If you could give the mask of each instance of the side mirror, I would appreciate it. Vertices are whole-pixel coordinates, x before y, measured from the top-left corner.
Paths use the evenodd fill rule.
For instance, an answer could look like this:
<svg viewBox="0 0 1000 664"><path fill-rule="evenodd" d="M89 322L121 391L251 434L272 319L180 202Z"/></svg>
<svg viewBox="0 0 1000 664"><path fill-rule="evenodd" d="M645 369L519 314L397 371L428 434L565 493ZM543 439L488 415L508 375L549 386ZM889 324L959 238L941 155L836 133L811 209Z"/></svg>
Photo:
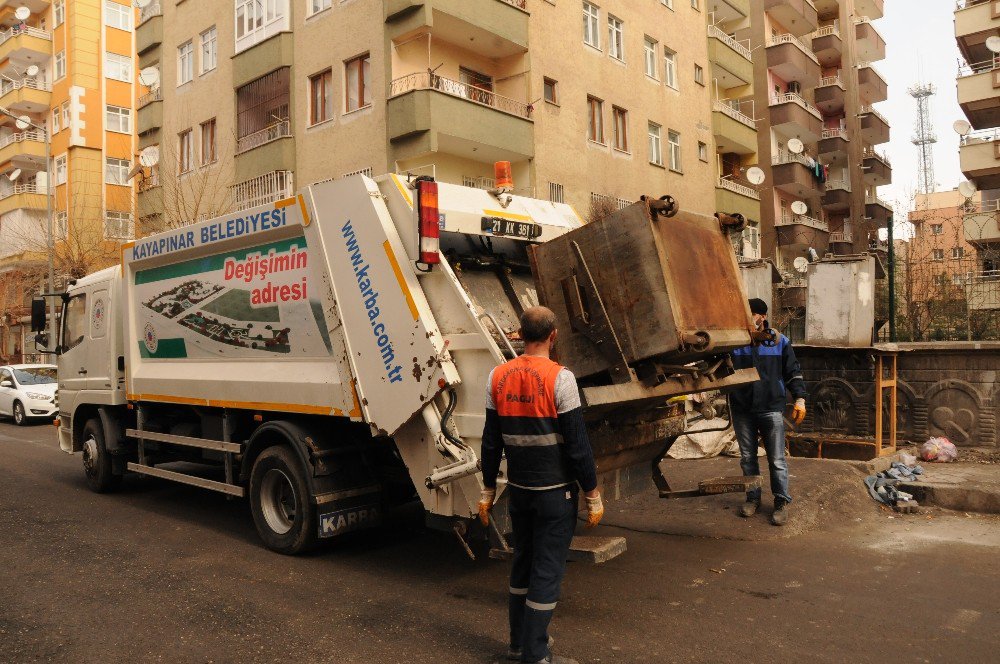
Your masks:
<svg viewBox="0 0 1000 664"><path fill-rule="evenodd" d="M48 348L49 342L49 334L46 332L37 332L34 338L34 342L36 350L41 353L50 353L59 354L59 349L57 348L53 350Z"/></svg>
<svg viewBox="0 0 1000 664"><path fill-rule="evenodd" d="M13 384L12 381L8 380L2 380L4 381L0 381L0 388L13 388Z"/></svg>
<svg viewBox="0 0 1000 664"><path fill-rule="evenodd" d="M46 328L46 303L44 299L40 298L32 299L31 308L31 332L43 332Z"/></svg>

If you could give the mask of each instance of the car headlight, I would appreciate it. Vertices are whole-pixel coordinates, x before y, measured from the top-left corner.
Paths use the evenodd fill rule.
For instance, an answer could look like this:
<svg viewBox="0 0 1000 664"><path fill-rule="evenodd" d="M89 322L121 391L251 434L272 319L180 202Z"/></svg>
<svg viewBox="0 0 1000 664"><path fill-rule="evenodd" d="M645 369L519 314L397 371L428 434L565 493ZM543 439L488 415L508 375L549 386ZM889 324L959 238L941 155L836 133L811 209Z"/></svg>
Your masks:
<svg viewBox="0 0 1000 664"><path fill-rule="evenodd" d="M51 396L46 394L37 393L29 392L25 392L26 396L30 399L39 400L43 400L43 401L51 399Z"/></svg>

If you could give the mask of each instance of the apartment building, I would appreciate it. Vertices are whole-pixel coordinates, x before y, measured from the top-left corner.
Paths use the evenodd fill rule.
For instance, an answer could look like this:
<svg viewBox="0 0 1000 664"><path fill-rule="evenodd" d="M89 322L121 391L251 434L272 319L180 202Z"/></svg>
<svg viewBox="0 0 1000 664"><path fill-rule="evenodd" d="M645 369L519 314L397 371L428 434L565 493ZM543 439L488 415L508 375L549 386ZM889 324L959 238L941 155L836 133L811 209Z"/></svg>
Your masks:
<svg viewBox="0 0 1000 664"><path fill-rule="evenodd" d="M129 178L136 146L133 118L137 94L134 72L134 38L135 8L126 0L0 0L0 107L10 114L0 113L0 283L0 356L19 357L25 349L25 300L44 277L48 242L49 206L52 210L54 259L57 280L76 277L118 261L118 245L132 235L135 196ZM47 149L52 170L46 168Z"/></svg>
<svg viewBox="0 0 1000 664"><path fill-rule="evenodd" d="M159 164L141 173L139 208L143 228L151 230L273 200L307 184L356 173L408 172L433 175L440 181L491 188L494 161L511 161L517 192L573 204L584 218L593 207L622 206L645 194L672 194L686 210L715 213L720 179L712 109L715 69L709 55L708 0L434 0L184 0L158 1L142 7L137 36L139 63L150 83L138 110L139 145L158 148ZM716 3L747 17L748 0L726 0ZM745 158L756 145L744 136L736 153ZM742 209L724 198L727 208Z"/></svg>
<svg viewBox="0 0 1000 664"><path fill-rule="evenodd" d="M874 23L884 15L884 0L763 0L752 4L750 27L736 36L748 36L753 50L765 53L754 60L759 155L766 178L760 188L763 254L773 259L786 278L781 299L784 308L801 310L805 301L805 283L791 267L795 258L808 256L810 248L818 253L850 254L868 250L885 251L888 247L878 239L878 229L885 227L893 212L890 205L878 197L877 188L891 181L891 163L876 147L889 141L889 124L874 106L887 98L887 84L873 63L885 58L885 43Z"/></svg>
<svg viewBox="0 0 1000 664"><path fill-rule="evenodd" d="M956 4L955 17L956 39L964 62L960 63L957 76L957 96L969 126L960 139L960 163L962 172L979 189L979 195L968 202L963 220L965 239L975 247L977 260L973 283L969 290L970 307L985 310L1000 310L1000 55L986 44L990 38L1000 36L1000 2L993 0L961 0Z"/></svg>

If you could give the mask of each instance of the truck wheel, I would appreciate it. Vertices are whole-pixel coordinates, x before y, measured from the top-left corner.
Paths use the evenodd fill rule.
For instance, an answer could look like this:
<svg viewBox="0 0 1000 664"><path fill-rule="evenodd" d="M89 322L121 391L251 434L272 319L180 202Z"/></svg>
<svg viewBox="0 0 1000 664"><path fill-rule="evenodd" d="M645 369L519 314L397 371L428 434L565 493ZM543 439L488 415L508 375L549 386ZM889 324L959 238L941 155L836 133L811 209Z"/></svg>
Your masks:
<svg viewBox="0 0 1000 664"><path fill-rule="evenodd" d="M98 493L104 493L113 491L118 488L122 480L122 475L114 473L111 456L108 452L105 444L102 425L98 419L91 419L86 422L83 431L83 465L88 485L91 490Z"/></svg>
<svg viewBox="0 0 1000 664"><path fill-rule="evenodd" d="M288 446L274 446L265 450L257 459L252 469L249 486L251 510L257 531L267 547L282 554L297 554L307 550L314 545L317 537L317 522L316 512L310 501L308 487L300 461Z"/></svg>
<svg viewBox="0 0 1000 664"><path fill-rule="evenodd" d="M23 404L19 401L15 401L13 405L13 420L16 425L21 426L25 426L27 423L27 416Z"/></svg>

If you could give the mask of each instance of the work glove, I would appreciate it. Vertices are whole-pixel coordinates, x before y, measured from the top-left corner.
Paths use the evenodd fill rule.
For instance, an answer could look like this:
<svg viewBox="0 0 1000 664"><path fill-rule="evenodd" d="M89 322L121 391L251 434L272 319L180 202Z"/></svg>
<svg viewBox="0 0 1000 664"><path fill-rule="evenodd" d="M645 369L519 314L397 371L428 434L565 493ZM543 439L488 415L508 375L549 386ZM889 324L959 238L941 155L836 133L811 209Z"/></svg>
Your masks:
<svg viewBox="0 0 1000 664"><path fill-rule="evenodd" d="M600 495L599 493L593 497L585 497L588 512L586 525L591 528L596 526L601 520L604 514L604 506Z"/></svg>
<svg viewBox="0 0 1000 664"><path fill-rule="evenodd" d="M795 424L797 426L801 424L805 418L807 412L804 398L800 398L795 401L793 409L792 420Z"/></svg>
<svg viewBox="0 0 1000 664"><path fill-rule="evenodd" d="M481 499L478 504L478 512L479 518L483 526L489 526L490 512L493 506L496 495L496 488L484 488L481 492Z"/></svg>

